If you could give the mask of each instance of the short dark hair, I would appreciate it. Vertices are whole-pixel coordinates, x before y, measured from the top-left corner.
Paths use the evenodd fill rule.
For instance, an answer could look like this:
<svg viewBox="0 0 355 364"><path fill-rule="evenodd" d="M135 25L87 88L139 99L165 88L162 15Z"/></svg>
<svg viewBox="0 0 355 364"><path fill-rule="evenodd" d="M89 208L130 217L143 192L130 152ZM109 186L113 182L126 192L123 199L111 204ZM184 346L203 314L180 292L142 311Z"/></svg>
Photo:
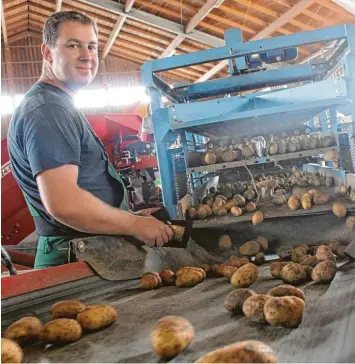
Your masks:
<svg viewBox="0 0 355 364"><path fill-rule="evenodd" d="M43 31L43 43L47 45L52 48L55 47L57 40L59 36L59 26L65 22L71 21L76 22L83 24L91 24L97 36L98 34L98 30L96 22L85 14L80 12L74 11L60 11L62 12L57 12L53 14L46 20Z"/></svg>

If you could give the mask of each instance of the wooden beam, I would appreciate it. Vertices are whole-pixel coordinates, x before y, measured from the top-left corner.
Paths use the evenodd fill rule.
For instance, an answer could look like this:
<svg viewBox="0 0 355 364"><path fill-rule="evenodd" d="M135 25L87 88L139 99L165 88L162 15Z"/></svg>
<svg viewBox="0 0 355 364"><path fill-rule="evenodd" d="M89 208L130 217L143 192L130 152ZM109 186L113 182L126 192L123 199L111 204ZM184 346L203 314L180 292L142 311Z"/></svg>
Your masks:
<svg viewBox="0 0 355 364"><path fill-rule="evenodd" d="M134 4L135 0L126 0L125 7L124 11L126 12L124 13L128 13L132 8Z"/></svg>
<svg viewBox="0 0 355 364"><path fill-rule="evenodd" d="M110 50L116 39L126 19L126 17L125 15L121 15L117 21L114 28L111 33L109 38L104 48L103 53L101 59L102 62L106 57L110 51Z"/></svg>
<svg viewBox="0 0 355 364"><path fill-rule="evenodd" d="M177 47L183 42L186 37L184 36L186 35L178 34L173 40L166 48L161 54L158 58L162 58L171 56L173 52L175 52Z"/></svg>
<svg viewBox="0 0 355 364"><path fill-rule="evenodd" d="M56 7L55 12L60 12L62 7L62 0L56 0Z"/></svg>
<svg viewBox="0 0 355 364"><path fill-rule="evenodd" d="M255 40L259 40L265 38L273 33L279 28L286 24L291 19L301 13L304 9L309 7L315 0L301 0L294 6L285 13L278 18L273 22L252 38L251 37L251 41ZM228 65L228 59L220 62L210 70L198 79L196 82L202 82L207 80L219 72Z"/></svg>
<svg viewBox="0 0 355 364"><path fill-rule="evenodd" d="M189 33L196 28L197 25L215 8L222 4L224 0L207 0L203 6L200 9L192 18L188 23L185 28L185 33Z"/></svg>
<svg viewBox="0 0 355 364"><path fill-rule="evenodd" d="M332 0L333 3L342 8L347 12L353 15L355 15L355 5L354 1L344 0ZM322 6L328 7L333 9L332 10L340 12L338 11L341 9L337 10L328 3L327 3Z"/></svg>
<svg viewBox="0 0 355 364"><path fill-rule="evenodd" d="M3 0L1 0L1 26L4 43L4 46L7 47L8 45L8 40L6 24L5 20L4 9L4 4Z"/></svg>

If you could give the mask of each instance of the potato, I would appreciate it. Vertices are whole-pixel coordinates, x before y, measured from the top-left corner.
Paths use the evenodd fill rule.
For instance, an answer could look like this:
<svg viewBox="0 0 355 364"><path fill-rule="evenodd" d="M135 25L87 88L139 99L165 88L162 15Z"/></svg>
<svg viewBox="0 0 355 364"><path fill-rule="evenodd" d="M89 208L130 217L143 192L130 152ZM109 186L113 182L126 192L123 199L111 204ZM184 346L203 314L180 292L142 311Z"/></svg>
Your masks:
<svg viewBox="0 0 355 364"><path fill-rule="evenodd" d="M299 261L306 256L305 250L301 247L297 247L293 249L291 259L293 262L297 263L301 262Z"/></svg>
<svg viewBox="0 0 355 364"><path fill-rule="evenodd" d="M36 342L40 337L43 328L43 324L38 318L34 317L24 317L12 323L7 329L4 334L4 337L11 340L16 341L19 345L24 346Z"/></svg>
<svg viewBox="0 0 355 364"><path fill-rule="evenodd" d="M193 207L189 207L187 210L187 215L188 215L190 219L196 219L197 217L197 210Z"/></svg>
<svg viewBox="0 0 355 364"><path fill-rule="evenodd" d="M211 152L207 152L204 159L206 164L209 165L215 164L217 161L217 157L215 153Z"/></svg>
<svg viewBox="0 0 355 364"><path fill-rule="evenodd" d="M233 206L231 209L231 214L234 216L242 216L243 214L243 210L239 207Z"/></svg>
<svg viewBox="0 0 355 364"><path fill-rule="evenodd" d="M264 312L266 321L270 324L274 326L281 326L290 328L294 328L298 326L302 321L304 309L304 301L298 297L290 296L286 296L284 297L272 297L268 300L264 306Z"/></svg>
<svg viewBox="0 0 355 364"><path fill-rule="evenodd" d="M320 262L317 258L316 256L305 256L305 259L302 259L300 262L301 265L303 266L307 266L314 267Z"/></svg>
<svg viewBox="0 0 355 364"><path fill-rule="evenodd" d="M346 221L346 226L349 228L347 229L354 230L355 228L355 216L349 216Z"/></svg>
<svg viewBox="0 0 355 364"><path fill-rule="evenodd" d="M203 219L207 217L208 215L209 210L207 209L206 208L207 205L202 205L202 204L198 206L197 211L197 218L199 219Z"/></svg>
<svg viewBox="0 0 355 364"><path fill-rule="evenodd" d="M140 280L140 288L145 289L154 289L160 286L159 279L154 275L150 273L146 273L148 274L144 274Z"/></svg>
<svg viewBox="0 0 355 364"><path fill-rule="evenodd" d="M82 312L77 315L77 320L85 331L91 331L103 328L108 326L114 323L118 319L119 315L118 311L113 307L109 305L105 304L99 305L93 305L89 306Z"/></svg>
<svg viewBox="0 0 355 364"><path fill-rule="evenodd" d="M247 263L249 264L244 265L236 271L233 275L231 279L231 284L236 288L245 288L249 287L252 283L254 283L257 278L257 272L258 274L257 266L251 263Z"/></svg>
<svg viewBox="0 0 355 364"><path fill-rule="evenodd" d="M347 246L345 245L341 245L337 248L337 252L336 253L339 258L345 258L347 256L344 252L344 250L345 250Z"/></svg>
<svg viewBox="0 0 355 364"><path fill-rule="evenodd" d="M5 338L1 338L1 363L22 363L23 359L23 352L21 348L15 341Z"/></svg>
<svg viewBox="0 0 355 364"><path fill-rule="evenodd" d="M214 275L218 277L224 277L224 270L226 266L226 264L221 264L219 265L215 265L214 268Z"/></svg>
<svg viewBox="0 0 355 364"><path fill-rule="evenodd" d="M153 350L158 356L165 358L171 358L176 356L185 350L193 340L196 332L190 322L183 318L178 316L165 316L159 320L153 327L150 338Z"/></svg>
<svg viewBox="0 0 355 364"><path fill-rule="evenodd" d="M192 267L186 266L181 268L176 271L176 276L178 277L180 274L191 271L195 271L201 273L204 279L206 278L206 274L204 270L202 268L196 267Z"/></svg>
<svg viewBox="0 0 355 364"><path fill-rule="evenodd" d="M243 311L244 314L254 322L261 323L265 323L266 321L263 308L267 301L270 297L266 295L258 294L254 295L253 295L247 299L245 301L242 307Z"/></svg>
<svg viewBox="0 0 355 364"><path fill-rule="evenodd" d="M181 287L192 287L200 283L204 278L202 273L198 271L194 270L188 270L190 271L185 271L176 276L178 277L177 278L175 282L176 286Z"/></svg>
<svg viewBox="0 0 355 364"><path fill-rule="evenodd" d="M311 198L309 195L303 195L301 199L301 203L302 207L304 210L308 210L311 209L312 205Z"/></svg>
<svg viewBox="0 0 355 364"><path fill-rule="evenodd" d="M253 340L249 340L229 345L210 352L199 358L195 363L278 363L278 358L270 347L263 343L259 341Z"/></svg>
<svg viewBox="0 0 355 364"><path fill-rule="evenodd" d="M331 249L326 245L320 245L317 250L316 254L316 258L321 261L325 261L329 260L331 261L335 261L335 258L333 253Z"/></svg>
<svg viewBox="0 0 355 364"><path fill-rule="evenodd" d="M293 296L303 299L301 300L305 300L304 292L301 290L291 285L281 285L279 286L271 289L265 294L267 295L277 297L289 296Z"/></svg>
<svg viewBox="0 0 355 364"><path fill-rule="evenodd" d="M334 262L327 260L329 261L323 261L316 266L313 270L312 275L312 280L318 283L327 283L331 282L334 278L337 270L336 264Z"/></svg>
<svg viewBox="0 0 355 364"><path fill-rule="evenodd" d="M217 214L217 216L225 216L229 213L228 212L224 207L223 205L222 207L218 209Z"/></svg>
<svg viewBox="0 0 355 364"><path fill-rule="evenodd" d="M234 198L237 202L239 207L241 207L245 206L246 200L245 202L245 198L242 195L238 194L237 194L233 196L233 200Z"/></svg>
<svg viewBox="0 0 355 364"><path fill-rule="evenodd" d="M304 266L304 269L306 273L306 280L308 281L312 280L312 277L313 267L309 266Z"/></svg>
<svg viewBox="0 0 355 364"><path fill-rule="evenodd" d="M307 254L309 252L309 248L306 244L303 244L299 245L293 248L296 249L300 249L304 251L304 254Z"/></svg>
<svg viewBox="0 0 355 364"><path fill-rule="evenodd" d="M343 203L338 202L334 202L332 206L332 210L335 216L340 217L345 217L347 212L346 208Z"/></svg>
<svg viewBox="0 0 355 364"><path fill-rule="evenodd" d="M211 276L213 272L212 271L212 266L208 264L202 264L201 267L204 271L206 275L206 277L207 277Z"/></svg>
<svg viewBox="0 0 355 364"><path fill-rule="evenodd" d="M295 211L300 208L301 202L300 204L300 200L297 196L293 195L288 200L288 207L293 211Z"/></svg>
<svg viewBox="0 0 355 364"><path fill-rule="evenodd" d="M245 210L248 212L254 212L256 210L256 206L254 202L248 202L245 206Z"/></svg>
<svg viewBox="0 0 355 364"><path fill-rule="evenodd" d="M82 330L81 323L73 319L64 318L60 318L51 321L46 324L43 329L41 336L42 341L46 344L56 344L60 345L70 343L76 341L80 338L82 334ZM78 316L82 314L80 312Z"/></svg>
<svg viewBox="0 0 355 364"><path fill-rule="evenodd" d="M316 205L321 205L326 204L329 200L329 195L328 195L324 193L318 193L320 194L315 194L313 197L313 203Z"/></svg>
<svg viewBox="0 0 355 364"><path fill-rule="evenodd" d="M249 241L240 246L239 250L240 254L244 255L245 256L253 256L257 254L260 250L260 246L258 242L254 241Z"/></svg>
<svg viewBox="0 0 355 364"><path fill-rule="evenodd" d="M290 284L295 285L302 283L306 280L306 274L304 268L299 264L295 263L291 263L282 268L282 269L280 273L280 276L283 281Z"/></svg>
<svg viewBox="0 0 355 364"><path fill-rule="evenodd" d="M232 199L228 201L222 206L227 210L228 213L231 209L231 208L239 206L238 205L238 204L237 200L233 199Z"/></svg>
<svg viewBox="0 0 355 364"><path fill-rule="evenodd" d="M246 258L241 258L233 256L232 255L225 263L226 265L233 266L237 268L239 268L243 266L244 265L249 263L249 260Z"/></svg>
<svg viewBox="0 0 355 364"><path fill-rule="evenodd" d="M171 285L175 285L176 276L174 272L170 270L163 270L163 271L159 273L163 285L167 286Z"/></svg>
<svg viewBox="0 0 355 364"><path fill-rule="evenodd" d="M231 279L233 275L238 269L237 267L231 266L226 265L225 267L224 265L223 273L224 277L228 278L229 280Z"/></svg>
<svg viewBox="0 0 355 364"><path fill-rule="evenodd" d="M172 228L173 234L173 239L177 241L182 241L184 235L185 229L183 226L175 225L170 225L171 230ZM212 211L210 208L210 215L212 215ZM206 208L207 204L206 206L205 204L205 210Z"/></svg>
<svg viewBox="0 0 355 364"><path fill-rule="evenodd" d="M280 273L283 267L284 267L290 263L284 262L275 262L271 264L271 274L275 279L279 279L281 278Z"/></svg>
<svg viewBox="0 0 355 364"><path fill-rule="evenodd" d="M281 205L286 204L287 201L286 200L285 196L281 194L274 194L273 198L272 199L272 203L275 205Z"/></svg>
<svg viewBox="0 0 355 364"><path fill-rule="evenodd" d="M66 301L61 301L54 304L51 308L51 319L64 318L71 318L75 319L78 313L82 312L86 307L87 306L79 301L73 300L68 300Z"/></svg>
<svg viewBox="0 0 355 364"><path fill-rule="evenodd" d="M261 264L265 263L265 254L262 252L260 252L256 254L255 259L255 261L254 259L256 265L263 265Z"/></svg>
<svg viewBox="0 0 355 364"><path fill-rule="evenodd" d="M313 201L315 195L318 194L322 193L318 190L316 189L312 189L308 191L308 193L312 198Z"/></svg>
<svg viewBox="0 0 355 364"><path fill-rule="evenodd" d="M292 254L293 248L292 246L280 246L276 251L280 258L283 259L290 258Z"/></svg>
<svg viewBox="0 0 355 364"><path fill-rule="evenodd" d="M331 250L334 254L336 253L337 249L340 245L340 242L337 240L331 240L333 241L329 241L324 245L327 245Z"/></svg>
<svg viewBox="0 0 355 364"><path fill-rule="evenodd" d="M234 290L228 294L224 302L224 306L226 310L231 312L234 313L243 313L242 308L245 301L247 299L252 296L257 294L253 291L253 290L245 288L240 288Z"/></svg>
<svg viewBox="0 0 355 364"><path fill-rule="evenodd" d="M223 250L227 250L231 248L232 244L232 241L229 235L228 234L224 234L219 237L218 242L219 249L223 251Z"/></svg>
<svg viewBox="0 0 355 364"><path fill-rule="evenodd" d="M268 240L262 236L260 235L258 235L255 240L259 245L261 249L265 252L268 250Z"/></svg>
<svg viewBox="0 0 355 364"><path fill-rule="evenodd" d="M262 212L259 210L255 212L254 212L251 218L253 225L257 225L262 224L264 220L264 216Z"/></svg>

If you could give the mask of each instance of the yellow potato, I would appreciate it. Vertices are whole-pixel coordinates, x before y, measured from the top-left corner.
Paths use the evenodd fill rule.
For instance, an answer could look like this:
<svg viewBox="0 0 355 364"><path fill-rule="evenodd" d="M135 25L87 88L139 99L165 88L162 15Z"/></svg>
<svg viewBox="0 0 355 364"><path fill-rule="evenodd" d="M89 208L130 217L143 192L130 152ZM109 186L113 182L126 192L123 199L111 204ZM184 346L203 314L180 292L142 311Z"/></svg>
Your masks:
<svg viewBox="0 0 355 364"><path fill-rule="evenodd" d="M240 288L234 290L228 294L224 302L224 306L226 310L231 312L234 313L243 313L242 308L245 301L247 299L252 296L257 294L253 291L253 290L245 288Z"/></svg>
<svg viewBox="0 0 355 364"><path fill-rule="evenodd" d="M51 319L64 318L71 318L75 319L78 313L82 312L86 307L87 306L79 301L73 300L69 300L67 301L61 301L54 304L51 308Z"/></svg>
<svg viewBox="0 0 355 364"><path fill-rule="evenodd" d="M263 223L264 219L264 213L263 215L262 211L258 210L259 211L254 212L251 218L253 225L258 225Z"/></svg>
<svg viewBox="0 0 355 364"><path fill-rule="evenodd" d="M238 269L237 267L231 266L226 265L223 270L223 273L224 277L228 278L229 280L231 279L233 275Z"/></svg>
<svg viewBox="0 0 355 364"><path fill-rule="evenodd" d="M278 359L276 355L271 348L267 345L259 341L253 340L247 340L249 341L238 342L218 349L210 352L199 358L195 363L277 363Z"/></svg>
<svg viewBox="0 0 355 364"><path fill-rule="evenodd" d="M258 242L254 241L249 241L240 246L239 250L240 254L244 255L245 256L253 256L257 254L260 250L260 246Z"/></svg>
<svg viewBox="0 0 355 364"><path fill-rule="evenodd" d="M165 316L158 321L153 328L151 335L151 343L154 352L161 357L166 358L172 358L184 351L190 344L194 338L195 331L190 322L183 318L178 316Z"/></svg>
<svg viewBox="0 0 355 364"><path fill-rule="evenodd" d="M176 286L181 287L192 287L198 284L203 281L203 274L200 272L193 270L189 270L191 271L185 271L176 276L178 277L177 278L175 282Z"/></svg>
<svg viewBox="0 0 355 364"><path fill-rule="evenodd" d="M327 283L331 282L334 278L336 274L337 268L335 263L331 261L327 260L329 261L323 261L316 266L313 270L312 275L312 280L318 283Z"/></svg>
<svg viewBox="0 0 355 364"><path fill-rule="evenodd" d="M239 268L244 265L249 263L249 259L245 258L240 258L235 256L231 256L225 263L225 265L233 266L237 268Z"/></svg>
<svg viewBox="0 0 355 364"><path fill-rule="evenodd" d="M301 262L299 261L306 256L306 254L303 248L301 247L297 247L293 249L291 259L293 262L297 263Z"/></svg>
<svg viewBox="0 0 355 364"><path fill-rule="evenodd" d="M298 297L290 296L283 297L271 297L266 303L264 307L264 312L266 320L268 323L274 326L280 326L292 328L297 327L302 321L304 309L304 301Z"/></svg>
<svg viewBox="0 0 355 364"><path fill-rule="evenodd" d="M296 263L291 263L282 268L280 275L281 279L286 283L292 284L294 285L302 283L307 280L306 279L306 273L304 269L300 264Z"/></svg>
<svg viewBox="0 0 355 364"><path fill-rule="evenodd" d="M78 340L81 336L82 332L82 328L76 320L72 319L63 318L59 318L51 321L46 324L43 329L41 336L42 341L46 344L56 344L60 345L70 343Z"/></svg>
<svg viewBox="0 0 355 364"><path fill-rule="evenodd" d="M218 245L220 250L226 250L230 249L232 245L232 241L229 235L228 234L224 234L220 236L218 240Z"/></svg>
<svg viewBox="0 0 355 364"><path fill-rule="evenodd" d="M255 240L259 245L260 247L263 251L267 251L268 249L268 240L262 236L260 235L258 235Z"/></svg>
<svg viewBox="0 0 355 364"><path fill-rule="evenodd" d="M281 278L280 273L283 267L290 263L284 262L275 262L271 264L271 274L275 279L279 279Z"/></svg>
<svg viewBox="0 0 355 364"><path fill-rule="evenodd" d="M160 277L162 281L163 285L175 285L176 277L175 273L173 271L169 270L163 270L163 271L159 273Z"/></svg>
<svg viewBox="0 0 355 364"><path fill-rule="evenodd" d="M231 284L236 288L245 288L249 287L252 283L254 283L257 278L257 272L258 274L257 266L251 263L244 265L236 271L233 275L231 279Z"/></svg>
<svg viewBox="0 0 355 364"><path fill-rule="evenodd" d="M160 286L159 281L157 277L155 275L148 273L149 274L144 274L140 280L140 288L145 289L154 289Z"/></svg>
<svg viewBox="0 0 355 364"><path fill-rule="evenodd" d="M177 277L182 273L191 272L189 271L194 271L198 272L202 274L204 280L206 278L206 274L204 270L202 268L196 267L190 267L186 266L182 268L181 268L176 271L176 275Z"/></svg>
<svg viewBox="0 0 355 364"><path fill-rule="evenodd" d="M85 331L91 331L103 328L108 326L115 322L118 319L119 315L118 311L113 307L109 305L105 304L95 305L88 306L85 310L78 314L77 320Z"/></svg>
<svg viewBox="0 0 355 364"><path fill-rule="evenodd" d="M291 285L281 285L273 288L266 293L266 295L277 297L289 296L293 296L303 299L301 300L305 300L304 292L301 290Z"/></svg>
<svg viewBox="0 0 355 364"><path fill-rule="evenodd" d="M25 317L16 321L10 325L7 329L4 334L5 338L15 341L22 346L33 343L40 339L40 336L43 328L43 324L38 318L34 317Z"/></svg>
<svg viewBox="0 0 355 364"><path fill-rule="evenodd" d="M266 322L263 308L266 303L270 297L270 296L258 294L254 295L253 295L247 299L245 301L242 308L243 309L243 313L254 322L262 323Z"/></svg>
<svg viewBox="0 0 355 364"><path fill-rule="evenodd" d="M326 260L334 261L335 263L335 258L333 253L330 247L326 245L320 245L317 250L316 253L316 258L321 261L328 261Z"/></svg>
<svg viewBox="0 0 355 364"><path fill-rule="evenodd" d="M14 341L6 338L2 338L1 341L1 363L22 363L23 359L23 352L20 346Z"/></svg>

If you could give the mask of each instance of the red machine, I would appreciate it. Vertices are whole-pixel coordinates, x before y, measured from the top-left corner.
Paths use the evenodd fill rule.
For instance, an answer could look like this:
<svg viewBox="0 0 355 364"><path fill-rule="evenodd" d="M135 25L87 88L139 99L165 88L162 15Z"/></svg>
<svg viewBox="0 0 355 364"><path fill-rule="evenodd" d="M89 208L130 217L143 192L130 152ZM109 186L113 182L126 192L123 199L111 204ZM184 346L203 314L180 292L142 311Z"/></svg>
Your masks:
<svg viewBox="0 0 355 364"><path fill-rule="evenodd" d="M142 118L144 115L144 111L141 106L134 105L123 113L114 113L85 115L98 136L102 140L111 161L115 165L118 170L125 168L127 169L138 170L145 168L156 168L158 165L156 156L152 153L133 153L129 150L131 145L135 143L140 145L145 144L140 139L142 128ZM15 245L24 239L35 230L34 222L29 212L22 194L12 174L7 147L7 138L1 141L1 181L2 235L1 241L3 245ZM147 135L143 135L142 139L147 141Z"/></svg>

